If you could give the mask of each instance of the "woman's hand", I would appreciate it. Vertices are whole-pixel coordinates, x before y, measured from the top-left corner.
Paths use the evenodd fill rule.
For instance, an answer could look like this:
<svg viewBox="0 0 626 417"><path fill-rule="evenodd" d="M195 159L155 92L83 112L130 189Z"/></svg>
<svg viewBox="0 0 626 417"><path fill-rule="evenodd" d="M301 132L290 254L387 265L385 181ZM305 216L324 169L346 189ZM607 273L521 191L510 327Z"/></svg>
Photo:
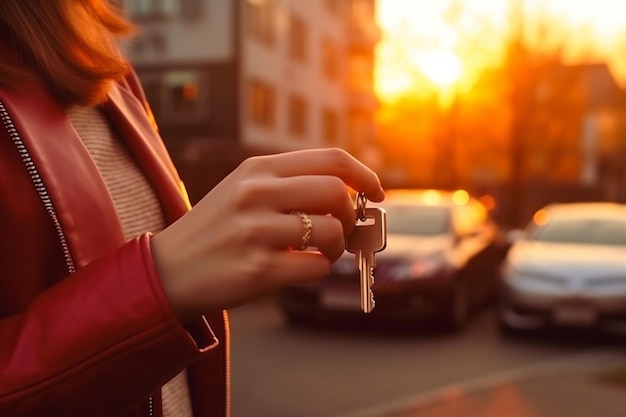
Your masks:
<svg viewBox="0 0 626 417"><path fill-rule="evenodd" d="M233 307L289 284L310 282L321 279L328 274L330 264L340 256L345 248L345 237L353 229L355 220L354 202L349 196L347 186L365 193L369 200L380 201L384 198L384 192L375 173L341 149L315 149L249 158L205 196L192 210L152 239L152 250L158 272L175 311L183 321L207 311ZM309 244L318 251L296 251L289 248L301 245L304 229L301 217L289 213L293 211L306 212L312 221L312 232Z"/></svg>

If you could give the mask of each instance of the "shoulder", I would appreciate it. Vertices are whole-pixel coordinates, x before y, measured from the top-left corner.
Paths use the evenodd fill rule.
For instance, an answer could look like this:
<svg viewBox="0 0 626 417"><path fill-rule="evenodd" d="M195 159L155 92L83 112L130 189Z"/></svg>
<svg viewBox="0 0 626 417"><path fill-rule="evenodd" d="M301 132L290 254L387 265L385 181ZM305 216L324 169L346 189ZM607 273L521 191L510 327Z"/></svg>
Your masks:
<svg viewBox="0 0 626 417"><path fill-rule="evenodd" d="M129 94L140 102L154 129L158 130L154 115L147 100L142 84L135 70L131 68L131 69L123 78L119 79L114 87L122 90L127 94Z"/></svg>
<svg viewBox="0 0 626 417"><path fill-rule="evenodd" d="M131 68L127 74L117 82L118 86L123 89L128 91L143 103L147 103L146 97L140 80L135 70Z"/></svg>

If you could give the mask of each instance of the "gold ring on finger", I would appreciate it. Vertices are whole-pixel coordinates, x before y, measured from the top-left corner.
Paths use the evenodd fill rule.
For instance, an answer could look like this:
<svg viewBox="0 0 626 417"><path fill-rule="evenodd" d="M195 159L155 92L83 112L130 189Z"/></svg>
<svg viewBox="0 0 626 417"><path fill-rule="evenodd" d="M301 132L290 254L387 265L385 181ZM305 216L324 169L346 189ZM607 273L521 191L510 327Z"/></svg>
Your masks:
<svg viewBox="0 0 626 417"><path fill-rule="evenodd" d="M296 247L289 247L299 251L303 251L310 246L309 244L312 233L312 222L306 213L301 212L297 211L292 211L290 214L296 215L300 217L302 221L304 231L301 240L300 245Z"/></svg>

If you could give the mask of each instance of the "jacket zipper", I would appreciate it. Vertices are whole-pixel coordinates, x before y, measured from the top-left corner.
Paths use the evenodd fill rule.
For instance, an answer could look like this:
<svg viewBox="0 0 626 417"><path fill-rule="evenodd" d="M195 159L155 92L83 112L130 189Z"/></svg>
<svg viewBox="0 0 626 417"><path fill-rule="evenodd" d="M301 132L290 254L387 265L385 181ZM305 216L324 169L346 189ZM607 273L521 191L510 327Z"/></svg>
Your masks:
<svg viewBox="0 0 626 417"><path fill-rule="evenodd" d="M75 272L76 268L70 252L66 237L64 233L48 192L30 155L19 134L11 117L4 104L0 101L0 117L5 128L8 132L11 139L15 145L25 165L32 182L39 195L44 206L53 223L56 232L62 247L66 265L69 273L71 274Z"/></svg>
<svg viewBox="0 0 626 417"><path fill-rule="evenodd" d="M154 414L154 400L152 396L147 400L148 416L148 417L152 417Z"/></svg>
<svg viewBox="0 0 626 417"><path fill-rule="evenodd" d="M70 251L68 242L61 225L49 194L33 161L17 130L11 117L3 102L0 101L0 118L11 139L18 151L26 168L32 182L39 195L42 202L52 222L61 245L68 273L72 274L76 271L76 267ZM148 398L148 417L152 417L154 414L153 397Z"/></svg>

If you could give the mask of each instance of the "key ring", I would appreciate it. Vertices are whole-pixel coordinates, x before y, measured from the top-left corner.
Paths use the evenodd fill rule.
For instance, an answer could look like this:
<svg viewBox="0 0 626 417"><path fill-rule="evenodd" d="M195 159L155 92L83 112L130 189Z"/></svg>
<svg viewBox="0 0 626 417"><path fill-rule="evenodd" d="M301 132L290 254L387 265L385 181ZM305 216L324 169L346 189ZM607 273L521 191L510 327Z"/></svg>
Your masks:
<svg viewBox="0 0 626 417"><path fill-rule="evenodd" d="M367 217L366 218L365 210L367 199L364 192L359 192L356 198L356 202L357 220L365 221Z"/></svg>

